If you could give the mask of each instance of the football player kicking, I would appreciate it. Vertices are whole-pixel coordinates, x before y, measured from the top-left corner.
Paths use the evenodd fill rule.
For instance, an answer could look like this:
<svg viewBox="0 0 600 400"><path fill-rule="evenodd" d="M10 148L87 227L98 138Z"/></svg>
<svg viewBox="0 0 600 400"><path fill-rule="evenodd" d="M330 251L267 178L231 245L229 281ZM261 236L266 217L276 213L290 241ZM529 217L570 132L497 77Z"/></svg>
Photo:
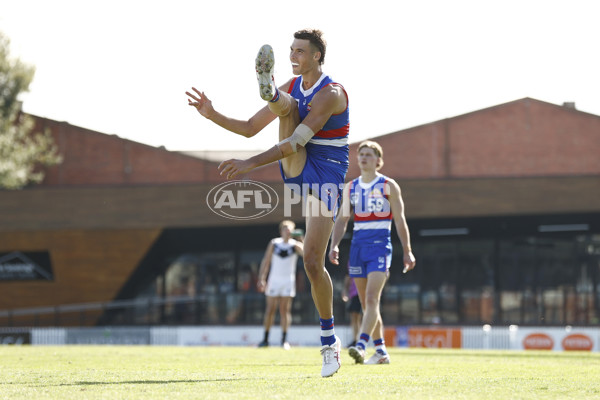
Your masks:
<svg viewBox="0 0 600 400"><path fill-rule="evenodd" d="M256 59L256 70L261 98L268 103L248 120L232 119L216 111L206 95L194 87L193 92L187 92L189 105L195 107L200 114L227 130L246 137L252 137L277 118L279 122L279 142L268 150L246 160L231 159L222 162L219 166L220 173L230 179L272 162L279 161L281 174L285 183L294 190L298 190L305 196L306 218L306 230L304 244L304 267L311 285L312 296L320 318L322 367L321 376L328 377L336 373L340 367L341 340L335 335L333 309L333 285L325 264L328 241L333 227L335 212L340 199L339 190L343 185L348 166L348 146L349 118L348 97L343 87L322 71L326 50L326 44L320 30L302 30L294 33L289 56L294 77L278 88L275 86L273 73L275 60L271 46L265 45L260 49Z"/></svg>

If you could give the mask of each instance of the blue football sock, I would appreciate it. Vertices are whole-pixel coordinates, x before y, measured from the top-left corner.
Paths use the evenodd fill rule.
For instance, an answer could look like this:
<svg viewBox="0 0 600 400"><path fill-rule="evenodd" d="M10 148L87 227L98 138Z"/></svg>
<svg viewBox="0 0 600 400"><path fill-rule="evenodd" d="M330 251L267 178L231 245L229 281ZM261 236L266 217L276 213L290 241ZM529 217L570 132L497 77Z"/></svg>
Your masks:
<svg viewBox="0 0 600 400"><path fill-rule="evenodd" d="M383 355L387 354L387 352L384 339L383 338L379 338L381 339L374 340L374 345L377 352Z"/></svg>
<svg viewBox="0 0 600 400"><path fill-rule="evenodd" d="M334 324L334 319L333 317L329 319L320 319L321 335L321 345L332 345L336 341L335 337Z"/></svg>
<svg viewBox="0 0 600 400"><path fill-rule="evenodd" d="M366 349L367 346L370 339L370 336L365 333L361 333L359 340L357 344L357 347L361 347L363 350Z"/></svg>

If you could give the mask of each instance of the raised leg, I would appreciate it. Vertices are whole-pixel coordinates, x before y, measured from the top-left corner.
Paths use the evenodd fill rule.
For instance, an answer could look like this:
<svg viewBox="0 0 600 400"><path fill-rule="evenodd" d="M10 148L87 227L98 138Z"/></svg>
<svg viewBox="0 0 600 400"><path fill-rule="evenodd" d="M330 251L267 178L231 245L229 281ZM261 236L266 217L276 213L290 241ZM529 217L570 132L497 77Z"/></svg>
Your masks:
<svg viewBox="0 0 600 400"><path fill-rule="evenodd" d="M273 75L275 62L273 51L270 45L263 45L258 52L256 59L256 71L260 95L262 99L268 101L269 110L278 116L280 121L279 134L279 141L284 140L291 136L296 128L300 123L300 119L296 100L287 93L278 90L275 84ZM306 151L302 146L296 153L281 160L282 166L286 177L290 178L298 176L303 170L306 160Z"/></svg>

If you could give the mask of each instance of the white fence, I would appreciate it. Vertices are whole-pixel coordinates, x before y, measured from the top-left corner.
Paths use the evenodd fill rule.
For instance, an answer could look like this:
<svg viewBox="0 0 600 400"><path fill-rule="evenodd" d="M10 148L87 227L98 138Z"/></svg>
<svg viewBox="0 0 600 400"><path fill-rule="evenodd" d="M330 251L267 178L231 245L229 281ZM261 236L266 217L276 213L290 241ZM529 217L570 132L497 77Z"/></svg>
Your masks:
<svg viewBox="0 0 600 400"><path fill-rule="evenodd" d="M199 346L254 346L263 339L263 328L259 326L165 326L140 327L130 327L54 328L0 328L0 344L63 345L86 344L126 345ZM386 328L385 337L387 346L505 350L555 350L600 351L600 328L578 327L492 327L487 325L482 327L405 326ZM320 346L318 326L292 326L286 338L292 346ZM345 326L336 328L336 334L341 338L343 345L352 341L350 328ZM272 327L270 334L270 344L276 346L280 344L281 332L279 327Z"/></svg>

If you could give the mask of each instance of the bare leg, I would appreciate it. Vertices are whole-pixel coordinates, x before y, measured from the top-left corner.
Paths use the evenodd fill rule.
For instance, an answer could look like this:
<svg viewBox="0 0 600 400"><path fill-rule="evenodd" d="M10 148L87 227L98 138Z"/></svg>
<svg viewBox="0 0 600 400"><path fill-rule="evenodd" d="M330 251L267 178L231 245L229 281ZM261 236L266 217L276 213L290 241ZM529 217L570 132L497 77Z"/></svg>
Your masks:
<svg viewBox="0 0 600 400"><path fill-rule="evenodd" d="M383 272L374 271L376 272L371 272L365 282L364 278L355 279L361 300L364 312L361 327L361 332L371 336L379 324L378 332L382 330L381 318L379 306L380 302L380 298L382 291L387 279L386 274ZM359 280L360 282L360 289L359 286Z"/></svg>
<svg viewBox="0 0 600 400"><path fill-rule="evenodd" d="M380 339L384 337L384 327L383 325L381 316L380 315L378 319L371 335L371 339L372 338L374 342L375 340Z"/></svg>
<svg viewBox="0 0 600 400"><path fill-rule="evenodd" d="M288 332L292 320L291 313L291 308L293 297L281 297L279 305L280 319L282 332Z"/></svg>
<svg viewBox="0 0 600 400"><path fill-rule="evenodd" d="M297 105L295 100L287 93L280 91L280 96L279 100L273 103L269 102L269 109L274 113L279 116L279 141L284 140L291 136L296 128L300 123L300 119ZM286 177L291 178L300 175L304 167L306 160L306 151L304 147L298 147L298 152L281 160L283 170Z"/></svg>
<svg viewBox="0 0 600 400"><path fill-rule="evenodd" d="M263 323L265 331L268 331L272 325L274 319L274 315L277 308L278 298L270 296L266 296L266 308Z"/></svg>
<svg viewBox="0 0 600 400"><path fill-rule="evenodd" d="M325 267L325 258L328 241L333 227L333 221L332 216L322 212L321 201L309 194L306 199L307 214L306 217L306 233L304 243L304 265L308 278L311 283L311 292L320 318L325 319L333 318L333 285L329 274Z"/></svg>
<svg viewBox="0 0 600 400"><path fill-rule="evenodd" d="M360 333L361 319L361 314L357 312L352 312L350 317L353 335L353 340L355 343L358 339Z"/></svg>

